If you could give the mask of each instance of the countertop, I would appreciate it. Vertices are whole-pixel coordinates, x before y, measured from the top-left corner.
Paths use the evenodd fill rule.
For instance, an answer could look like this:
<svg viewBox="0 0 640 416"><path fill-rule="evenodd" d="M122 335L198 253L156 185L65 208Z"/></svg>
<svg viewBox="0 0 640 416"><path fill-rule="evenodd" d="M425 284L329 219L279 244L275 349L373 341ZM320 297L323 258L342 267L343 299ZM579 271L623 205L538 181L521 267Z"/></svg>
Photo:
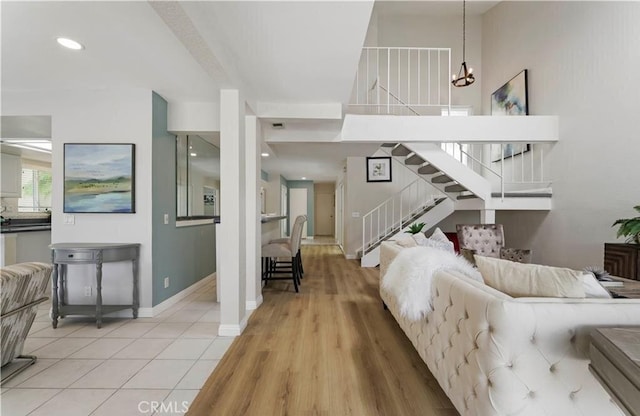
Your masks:
<svg viewBox="0 0 640 416"><path fill-rule="evenodd" d="M51 231L51 223L49 219L39 218L33 218L25 219L14 218L7 220L0 228L1 234L10 233L30 232L37 231Z"/></svg>
<svg viewBox="0 0 640 416"><path fill-rule="evenodd" d="M261 218L261 223L265 223L269 222L282 220L288 218L285 216L278 216L266 215L262 215Z"/></svg>

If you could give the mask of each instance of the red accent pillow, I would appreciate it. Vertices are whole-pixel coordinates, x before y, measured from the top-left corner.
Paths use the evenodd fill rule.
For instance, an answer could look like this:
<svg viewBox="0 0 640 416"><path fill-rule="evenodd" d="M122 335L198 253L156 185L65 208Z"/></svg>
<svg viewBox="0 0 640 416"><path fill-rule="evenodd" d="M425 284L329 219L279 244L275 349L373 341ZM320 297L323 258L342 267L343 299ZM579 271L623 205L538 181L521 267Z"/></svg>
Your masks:
<svg viewBox="0 0 640 416"><path fill-rule="evenodd" d="M456 232L444 232L445 236L451 241L452 241L454 245L454 249L456 253L459 253L459 243L458 239L457 234Z"/></svg>

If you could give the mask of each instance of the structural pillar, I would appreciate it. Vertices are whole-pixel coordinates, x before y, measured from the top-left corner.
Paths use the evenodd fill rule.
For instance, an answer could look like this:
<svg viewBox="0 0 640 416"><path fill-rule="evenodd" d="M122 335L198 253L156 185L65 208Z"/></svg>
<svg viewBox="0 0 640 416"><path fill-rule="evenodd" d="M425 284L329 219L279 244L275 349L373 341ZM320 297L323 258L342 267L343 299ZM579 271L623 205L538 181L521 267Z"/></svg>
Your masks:
<svg viewBox="0 0 640 416"><path fill-rule="evenodd" d="M494 224L495 222L495 210L491 210L485 209L484 210L480 210L480 223L483 224Z"/></svg>
<svg viewBox="0 0 640 416"><path fill-rule="evenodd" d="M240 335L246 325L247 320L245 295L246 291L245 236L245 211L244 132L244 103L240 99L239 91L235 89L221 89L220 94L220 181L221 195L220 214L221 220L217 237L218 250L217 269L218 284L221 285L220 295L221 311L218 334L222 336L233 336Z"/></svg>
<svg viewBox="0 0 640 416"><path fill-rule="evenodd" d="M245 174L246 196L246 236L245 241L246 249L246 310L255 310L262 302L261 261L261 243L260 200L260 153L259 126L256 115L246 115L245 120Z"/></svg>

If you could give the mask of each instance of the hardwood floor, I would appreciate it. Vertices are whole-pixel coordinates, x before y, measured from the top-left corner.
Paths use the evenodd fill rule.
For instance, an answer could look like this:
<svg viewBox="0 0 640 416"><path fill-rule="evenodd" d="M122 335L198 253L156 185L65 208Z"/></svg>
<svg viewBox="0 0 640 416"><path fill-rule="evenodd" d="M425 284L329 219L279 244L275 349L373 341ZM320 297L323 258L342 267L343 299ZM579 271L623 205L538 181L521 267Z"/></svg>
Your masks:
<svg viewBox="0 0 640 416"><path fill-rule="evenodd" d="M305 246L302 253L305 275L298 295L293 290L292 283L286 281L270 282L263 292L264 302L253 314L244 333L237 338L206 383L190 408L188 415L325 415L329 416L356 415L417 415L452 416L458 414L389 312L383 310L378 292L378 269L361 269L357 260L346 260L336 246Z"/></svg>

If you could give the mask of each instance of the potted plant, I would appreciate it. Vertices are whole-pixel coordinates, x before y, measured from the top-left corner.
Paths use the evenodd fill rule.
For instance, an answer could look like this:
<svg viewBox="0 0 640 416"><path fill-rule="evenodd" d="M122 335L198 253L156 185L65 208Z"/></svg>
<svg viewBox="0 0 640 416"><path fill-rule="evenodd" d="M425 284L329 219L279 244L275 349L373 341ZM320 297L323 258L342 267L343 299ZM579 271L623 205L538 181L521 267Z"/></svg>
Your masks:
<svg viewBox="0 0 640 416"><path fill-rule="evenodd" d="M617 237L623 236L627 237L627 242L630 243L640 244L640 216L628 219L619 219L614 222L612 226L620 225L617 232ZM633 207L636 211L640 213L640 205Z"/></svg>
<svg viewBox="0 0 640 416"><path fill-rule="evenodd" d="M425 225L424 221L420 223L415 223L409 226L409 227L406 231L407 233L414 234L420 233Z"/></svg>

